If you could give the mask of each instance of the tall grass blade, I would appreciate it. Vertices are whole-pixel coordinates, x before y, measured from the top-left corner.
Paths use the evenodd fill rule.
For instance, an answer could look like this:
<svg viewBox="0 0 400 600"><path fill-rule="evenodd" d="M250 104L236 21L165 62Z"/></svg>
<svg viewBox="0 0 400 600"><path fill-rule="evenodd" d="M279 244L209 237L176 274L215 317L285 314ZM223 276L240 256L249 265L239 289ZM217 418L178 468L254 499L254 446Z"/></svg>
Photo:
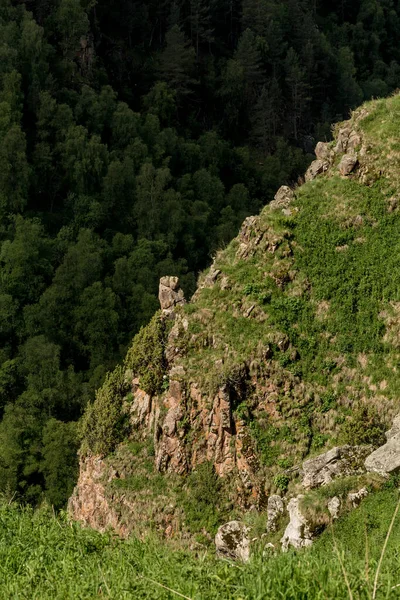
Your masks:
<svg viewBox="0 0 400 600"><path fill-rule="evenodd" d="M375 600L376 596L379 576L380 571L383 560L386 550L386 548L392 532L395 520L397 516L400 506L400 497L399 497L388 531L386 537L382 550L375 577L374 584L372 599Z"/></svg>

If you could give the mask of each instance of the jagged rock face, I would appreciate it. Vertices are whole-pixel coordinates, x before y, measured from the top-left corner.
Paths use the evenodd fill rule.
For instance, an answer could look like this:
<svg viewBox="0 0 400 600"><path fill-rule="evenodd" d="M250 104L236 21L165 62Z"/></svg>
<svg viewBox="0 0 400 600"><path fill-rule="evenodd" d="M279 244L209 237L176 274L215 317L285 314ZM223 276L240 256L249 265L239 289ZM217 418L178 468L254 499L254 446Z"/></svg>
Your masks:
<svg viewBox="0 0 400 600"><path fill-rule="evenodd" d="M303 477L302 484L304 488L309 489L328 484L336 478L352 475L361 474L365 472L364 463L365 457L372 451L370 446L347 446L335 447L327 452L303 463Z"/></svg>
<svg viewBox="0 0 400 600"><path fill-rule="evenodd" d="M183 291L180 288L178 277L163 277L160 279L159 290L159 299L162 310L164 314L171 314L177 306L185 304L185 300Z"/></svg>
<svg viewBox="0 0 400 600"><path fill-rule="evenodd" d="M80 521L83 525L91 527L101 532L103 532L110 528L117 532L122 537L126 537L129 533L129 529L121 523L117 512L114 506L110 504L105 492L104 482L109 481L115 477L115 471L107 466L103 459L97 456L88 457L81 461L79 477L76 488L68 503L68 511L72 518Z"/></svg>
<svg viewBox="0 0 400 600"><path fill-rule="evenodd" d="M301 512L300 507L300 501L304 496L301 495L291 499L287 507L290 517L290 521L281 540L282 547L282 551L287 551L290 546L297 548L303 548L311 546L313 542L311 529L309 524L305 517Z"/></svg>
<svg viewBox="0 0 400 600"><path fill-rule="evenodd" d="M400 470L400 415L397 415L394 420L392 428L386 433L387 443L377 449L368 456L365 461L365 466L368 472L375 472L383 476L387 476Z"/></svg>
<svg viewBox="0 0 400 600"><path fill-rule="evenodd" d="M248 536L249 530L244 524L238 521L230 521L219 528L215 538L215 542L217 555L223 558L236 559L246 562L249 560L250 554L250 541Z"/></svg>

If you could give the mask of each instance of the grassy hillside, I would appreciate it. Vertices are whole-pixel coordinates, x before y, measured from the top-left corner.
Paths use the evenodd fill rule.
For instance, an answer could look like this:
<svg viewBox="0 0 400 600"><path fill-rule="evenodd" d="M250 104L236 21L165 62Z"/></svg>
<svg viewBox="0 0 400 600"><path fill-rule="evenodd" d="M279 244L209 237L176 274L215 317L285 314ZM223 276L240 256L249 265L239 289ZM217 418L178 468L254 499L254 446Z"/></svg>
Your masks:
<svg viewBox="0 0 400 600"><path fill-rule="evenodd" d="M269 494L298 495L302 490L298 472L303 460L340 444L382 444L385 430L400 407L400 286L400 180L398 164L400 148L400 94L386 99L366 103L335 129L335 140L324 148L331 163L324 173L297 188L285 210L276 201L265 207L259 216L245 220L238 237L216 255L212 268L200 276L198 290L189 303L177 309L174 323L157 315L135 338L123 364L109 377L82 421L82 456L97 454L107 458L103 481L107 502L120 514L122 522L139 533L151 529L176 539L201 532L201 543L210 541L218 525L230 518L240 518L248 507L263 511ZM343 153L335 147L343 137L343 128L355 141L358 165L346 178L338 170ZM132 376L151 397L151 414L137 408L136 387L131 387ZM372 491L380 488L381 482L356 480L352 492L365 485ZM228 476L217 482L206 461L215 467L217 473ZM78 488L76 519L80 516Z"/></svg>
<svg viewBox="0 0 400 600"><path fill-rule="evenodd" d="M173 599L181 597L195 600L260 600L266 598L294 600L331 599L341 600L350 597L340 562L344 565L350 588L354 599L372 599L375 575L382 548L398 498L398 491L388 488L367 499L359 509L337 523L334 532L325 532L310 550L277 555L255 552L250 562L245 565L217 560L208 552L197 556L176 550L153 539L142 542L134 538L124 541L86 529L67 521L65 517L57 517L49 510L43 509L36 512L13 505L1 504L0 509L0 599L61 600L93 600L98 597L116 600L140 599ZM381 599L400 597L400 564L398 546L400 535L400 517L395 523L381 567L376 598Z"/></svg>

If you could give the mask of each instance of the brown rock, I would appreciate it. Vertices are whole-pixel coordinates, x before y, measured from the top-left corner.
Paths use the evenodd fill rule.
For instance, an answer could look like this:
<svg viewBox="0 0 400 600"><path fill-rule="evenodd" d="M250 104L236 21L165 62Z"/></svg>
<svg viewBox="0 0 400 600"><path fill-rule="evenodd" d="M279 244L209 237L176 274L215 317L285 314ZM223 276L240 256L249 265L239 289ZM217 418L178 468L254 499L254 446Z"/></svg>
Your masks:
<svg viewBox="0 0 400 600"><path fill-rule="evenodd" d="M350 175L358 163L358 159L356 154L348 154L344 155L339 164L338 168L341 175L346 176Z"/></svg>

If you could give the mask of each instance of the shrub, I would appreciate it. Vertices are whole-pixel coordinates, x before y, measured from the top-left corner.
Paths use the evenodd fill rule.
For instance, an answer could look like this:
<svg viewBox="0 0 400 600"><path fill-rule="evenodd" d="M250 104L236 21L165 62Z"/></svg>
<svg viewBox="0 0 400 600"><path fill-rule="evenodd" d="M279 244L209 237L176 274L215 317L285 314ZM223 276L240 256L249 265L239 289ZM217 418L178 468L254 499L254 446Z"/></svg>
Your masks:
<svg viewBox="0 0 400 600"><path fill-rule="evenodd" d="M134 338L132 345L127 354L125 361L126 368L131 369L135 375L139 377L141 388L145 390L148 394L153 395L162 392L166 365L164 353L167 331L167 324L158 311L154 316L146 327L142 327L138 334Z"/></svg>
<svg viewBox="0 0 400 600"><path fill-rule="evenodd" d="M129 389L129 385L125 380L123 367L118 366L112 373L108 374L102 387L97 391L95 401L88 405L82 419L80 427L82 439L81 453L85 454L90 453L105 455L114 450L115 446L123 439L125 432L125 423L126 417L122 412L122 404L125 396Z"/></svg>
<svg viewBox="0 0 400 600"><path fill-rule="evenodd" d="M342 430L342 434L344 443L359 445L360 444L371 444L375 446L382 445L385 441L384 433L386 428L380 419L378 412L372 407L364 406L356 409L352 415L345 423Z"/></svg>

